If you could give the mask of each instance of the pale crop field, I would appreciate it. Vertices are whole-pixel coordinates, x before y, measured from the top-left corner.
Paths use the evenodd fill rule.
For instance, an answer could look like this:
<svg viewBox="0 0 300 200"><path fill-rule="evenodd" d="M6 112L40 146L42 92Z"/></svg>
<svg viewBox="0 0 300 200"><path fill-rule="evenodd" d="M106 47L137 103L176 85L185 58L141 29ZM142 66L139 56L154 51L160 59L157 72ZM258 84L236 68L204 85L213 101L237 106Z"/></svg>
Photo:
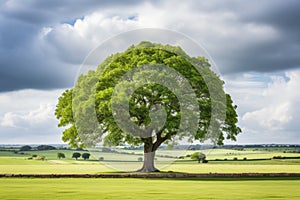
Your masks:
<svg viewBox="0 0 300 200"><path fill-rule="evenodd" d="M143 157L140 150L123 150L126 154L115 153L111 152L102 152L92 153L91 158L85 161L81 158L77 160L71 158L75 150L52 150L50 151L32 151L24 152L24 155L16 154L9 152L0 152L0 173L10 173L23 174L41 173L39 174L55 173L60 174L65 173L69 174L92 173L105 173L123 171L133 171L139 169L143 163L137 159ZM157 152L156 165L160 170L165 171L193 173L278 173L282 172L291 173L300 173L300 159L287 159L267 160L251 161L250 158L270 158L274 156L299 156L299 153L284 153L281 151L260 151L246 150L242 151L226 149L216 149L210 150L208 149L202 151L207 154L207 159L210 159L209 163L204 164L193 161L185 155L189 155L197 151L183 151L165 150ZM28 159L34 154L38 156L47 156L45 161L33 159ZM177 160L173 158L163 157L161 156L173 156L175 155L183 155L184 159ZM57 159L57 152L61 152L66 155L66 159ZM232 161L233 157L238 157L238 161ZM76 152L84 153L88 151L78 151ZM241 159L247 157L247 162ZM105 160L99 161L100 156ZM220 159L223 161L215 161L215 159ZM225 157L229 160L224 161Z"/></svg>
<svg viewBox="0 0 300 200"><path fill-rule="evenodd" d="M0 158L0 173L30 174L35 173L45 174L50 173L56 173L60 174L65 173L70 174L74 173L78 174L83 173L102 173L115 172L118 170L112 169L110 165L101 164L100 162L92 161L76 161L52 160L43 161L33 160L26 160L22 158ZM168 165L164 168L159 168L163 171L183 172L190 173L260 173L278 173L282 172L291 173L300 173L300 164L253 164L241 161L235 164L222 163L218 164L209 164L211 163L204 164L195 162L181 163L176 162L170 165ZM138 169L142 164L127 162L129 163L120 163L120 165L127 165L121 169L127 169L127 171L133 171ZM113 166L117 166L115 162ZM237 164L242 163L244 164Z"/></svg>

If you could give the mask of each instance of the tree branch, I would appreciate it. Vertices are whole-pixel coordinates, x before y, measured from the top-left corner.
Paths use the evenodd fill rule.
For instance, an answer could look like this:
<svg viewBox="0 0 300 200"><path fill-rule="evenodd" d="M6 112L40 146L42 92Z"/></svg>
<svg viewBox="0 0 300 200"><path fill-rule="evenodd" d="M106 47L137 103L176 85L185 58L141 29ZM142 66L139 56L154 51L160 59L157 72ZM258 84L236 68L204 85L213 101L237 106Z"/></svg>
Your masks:
<svg viewBox="0 0 300 200"><path fill-rule="evenodd" d="M153 143L153 147L152 150L155 151L156 151L161 144L165 141L166 141L167 138L163 137L161 137L162 132L166 129L164 128L162 129L156 133L156 140L154 144Z"/></svg>

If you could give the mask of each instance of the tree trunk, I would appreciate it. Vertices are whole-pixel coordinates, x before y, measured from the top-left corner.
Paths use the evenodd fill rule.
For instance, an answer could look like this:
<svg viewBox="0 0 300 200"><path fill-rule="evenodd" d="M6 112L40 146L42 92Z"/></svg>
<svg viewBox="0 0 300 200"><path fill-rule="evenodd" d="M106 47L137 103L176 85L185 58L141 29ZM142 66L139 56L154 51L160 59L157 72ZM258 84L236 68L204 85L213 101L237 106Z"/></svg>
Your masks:
<svg viewBox="0 0 300 200"><path fill-rule="evenodd" d="M159 172L159 171L154 165L155 152L157 148L153 143L152 138L153 137L149 137L144 139L144 160L143 167L137 172Z"/></svg>
<svg viewBox="0 0 300 200"><path fill-rule="evenodd" d="M143 167L139 170L137 171L140 172L159 172L159 170L154 166L155 150L154 152L150 152L144 153L144 160Z"/></svg>

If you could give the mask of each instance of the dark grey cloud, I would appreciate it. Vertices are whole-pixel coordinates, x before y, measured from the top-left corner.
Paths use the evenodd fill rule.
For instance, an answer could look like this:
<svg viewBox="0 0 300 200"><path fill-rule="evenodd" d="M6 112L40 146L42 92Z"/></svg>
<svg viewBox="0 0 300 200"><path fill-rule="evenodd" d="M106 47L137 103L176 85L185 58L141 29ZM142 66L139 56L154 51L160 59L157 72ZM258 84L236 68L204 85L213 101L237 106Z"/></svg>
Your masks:
<svg viewBox="0 0 300 200"><path fill-rule="evenodd" d="M58 23L62 21L71 20L90 13L97 10L109 7L113 7L130 6L134 4L142 3L144 1L132 0L125 1L119 0L114 1L108 0L89 0L91 1L79 0L74 1L72 0L53 0L49 1L31 0L27 1L17 0L15 1L4 1L0 6L0 10L3 16L24 22L36 24L54 23Z"/></svg>
<svg viewBox="0 0 300 200"><path fill-rule="evenodd" d="M251 1L250 2L229 0L227 1L200 1L174 2L173 4L185 4L190 13L182 13L182 16L192 16L185 18L168 13L166 17L169 21L165 28L172 28L187 34L196 39L205 43L206 47L218 65L222 73L226 74L251 71L266 72L285 70L300 67L300 26L299 22L300 16L300 1L294 0L281 1L277 0ZM1 1L0 6L0 92L29 88L45 89L71 87L73 83L76 71L83 60L90 46L75 38L73 44L54 38L60 34L55 30L46 38L47 46L40 44L39 37L44 27L54 27L62 23L68 23L73 25L76 19L81 19L85 16L96 11L111 10L116 9L116 13L121 10L129 16L135 16L135 20L139 20L139 15L143 15L142 11L136 15L131 8L146 2L144 1L111 1L107 0L101 1L94 0L87 2L83 0L74 1L66 0L41 1L37 0L25 1ZM200 25L188 23L199 15L207 15L207 26L197 33ZM165 9L171 5L165 1L149 1L148 4L158 9ZM222 24L222 34L215 29ZM176 24L182 22L184 26L177 28ZM227 14L233 17L222 18ZM172 22L172 18L177 19Z"/></svg>
<svg viewBox="0 0 300 200"><path fill-rule="evenodd" d="M249 71L265 72L276 71L291 69L300 67L300 21L300 1L294 0L265 0L245 1L230 0L223 1L221 6L220 1L204 1L200 3L194 1L192 8L200 13L212 14L217 16L223 14L227 14L232 15L232 19L224 20L224 24L229 31L233 29L238 31L238 35L230 35L222 36L222 33L210 31L210 35L203 39L209 52L210 52L224 74ZM261 30L265 29L269 29L274 32L274 35L268 34L264 35L260 32L255 33L255 27L260 27ZM246 25L253 26L253 33L248 33L244 29ZM211 26L215 25L213 20Z"/></svg>
<svg viewBox="0 0 300 200"><path fill-rule="evenodd" d="M38 46L38 40L43 27L50 27L60 23L73 21L80 17L98 9L104 8L108 6L128 6L139 1L89 1L89 4L82 0L76 2L68 0L61 0L45 1L33 0L31 1L2 1L0 4L0 92L29 88L42 89L47 89L69 87L73 84L78 65L82 62L83 57L77 60L76 66L74 63L65 63L59 59L57 55L44 51L43 47Z"/></svg>

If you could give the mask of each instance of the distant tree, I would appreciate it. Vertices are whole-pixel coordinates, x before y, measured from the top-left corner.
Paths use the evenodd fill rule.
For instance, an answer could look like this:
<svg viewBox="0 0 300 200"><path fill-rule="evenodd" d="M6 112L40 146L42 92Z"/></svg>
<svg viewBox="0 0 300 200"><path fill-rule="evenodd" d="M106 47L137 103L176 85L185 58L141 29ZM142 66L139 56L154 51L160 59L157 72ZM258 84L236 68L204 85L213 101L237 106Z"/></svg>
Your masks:
<svg viewBox="0 0 300 200"><path fill-rule="evenodd" d="M140 156L138 159L139 162L142 162L143 160L142 156L141 158Z"/></svg>
<svg viewBox="0 0 300 200"><path fill-rule="evenodd" d="M27 145L23 146L20 148L20 151L29 151L33 148L31 146Z"/></svg>
<svg viewBox="0 0 300 200"><path fill-rule="evenodd" d="M80 156L85 160L89 159L90 155L89 153L84 153Z"/></svg>
<svg viewBox="0 0 300 200"><path fill-rule="evenodd" d="M75 158L76 160L82 155L80 153L76 152L74 152L72 156L72 158Z"/></svg>
<svg viewBox="0 0 300 200"><path fill-rule="evenodd" d="M39 156L35 159L38 160L42 160L42 161L46 160L46 157L42 155Z"/></svg>
<svg viewBox="0 0 300 200"><path fill-rule="evenodd" d="M104 159L104 157L99 157L99 161L103 161Z"/></svg>
<svg viewBox="0 0 300 200"><path fill-rule="evenodd" d="M192 160L197 160L198 162L199 164L201 160L203 162L204 162L206 158L206 155L200 152L196 152L192 154L191 157Z"/></svg>
<svg viewBox="0 0 300 200"><path fill-rule="evenodd" d="M65 154L60 152L59 153L58 151L57 156L58 159L65 158Z"/></svg>
<svg viewBox="0 0 300 200"><path fill-rule="evenodd" d="M55 150L56 148L52 146L48 145L39 145L38 147L37 145L37 150Z"/></svg>

